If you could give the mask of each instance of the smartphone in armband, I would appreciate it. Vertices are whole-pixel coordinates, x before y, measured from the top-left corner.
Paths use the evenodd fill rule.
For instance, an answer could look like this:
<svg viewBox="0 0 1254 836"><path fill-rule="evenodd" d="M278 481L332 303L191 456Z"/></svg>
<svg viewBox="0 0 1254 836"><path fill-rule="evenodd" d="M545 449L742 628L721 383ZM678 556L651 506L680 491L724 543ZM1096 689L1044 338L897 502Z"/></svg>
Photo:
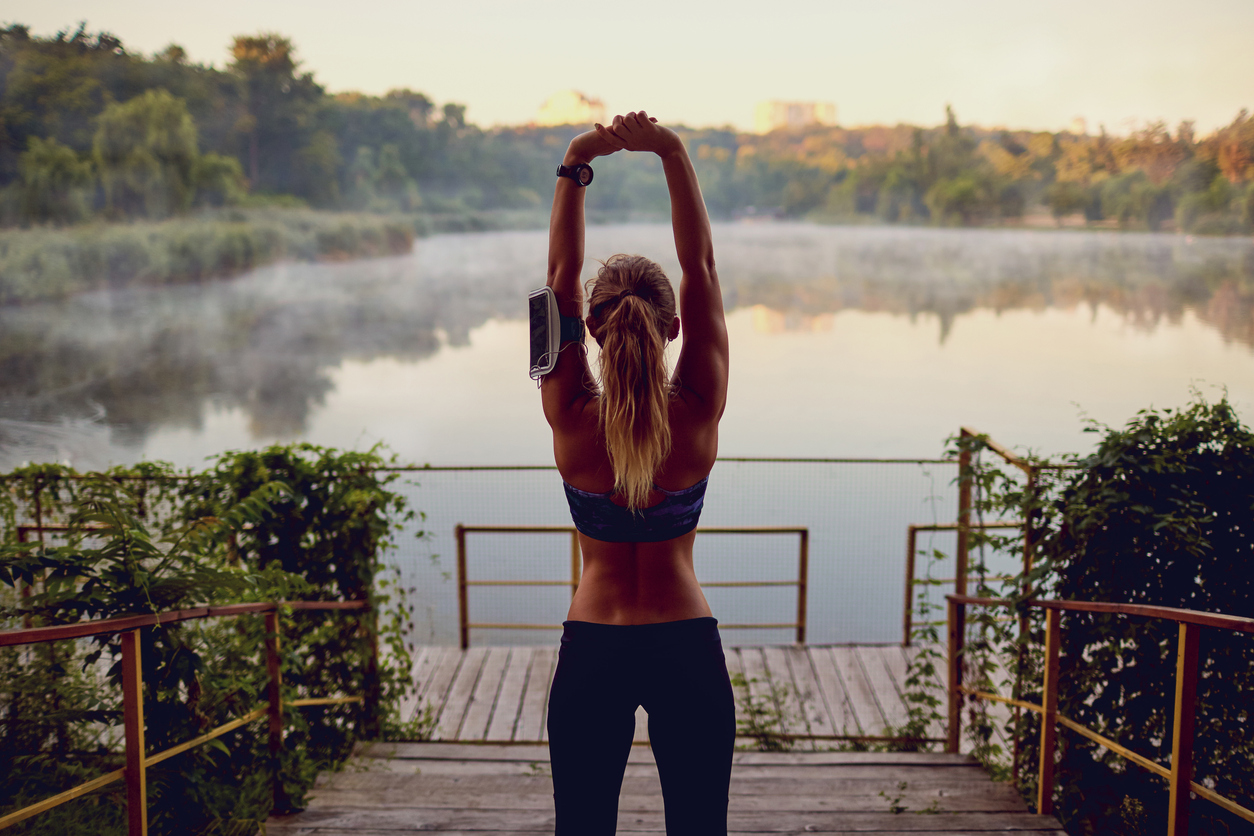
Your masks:
<svg viewBox="0 0 1254 836"><path fill-rule="evenodd" d="M544 287L531 292L528 297L530 342L530 377L536 380L554 371L562 345L569 342L583 342L584 325L581 318L560 316L555 292L549 287Z"/></svg>

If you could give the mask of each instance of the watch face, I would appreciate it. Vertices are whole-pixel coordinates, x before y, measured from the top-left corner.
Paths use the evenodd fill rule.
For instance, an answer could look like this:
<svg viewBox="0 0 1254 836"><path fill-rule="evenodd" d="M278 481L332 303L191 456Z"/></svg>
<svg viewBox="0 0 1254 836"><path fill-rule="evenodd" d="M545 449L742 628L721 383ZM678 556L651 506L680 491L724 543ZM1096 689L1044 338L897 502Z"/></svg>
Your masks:
<svg viewBox="0 0 1254 836"><path fill-rule="evenodd" d="M586 186L593 180L593 173L591 168L587 166L582 165L577 168L577 175L581 185Z"/></svg>

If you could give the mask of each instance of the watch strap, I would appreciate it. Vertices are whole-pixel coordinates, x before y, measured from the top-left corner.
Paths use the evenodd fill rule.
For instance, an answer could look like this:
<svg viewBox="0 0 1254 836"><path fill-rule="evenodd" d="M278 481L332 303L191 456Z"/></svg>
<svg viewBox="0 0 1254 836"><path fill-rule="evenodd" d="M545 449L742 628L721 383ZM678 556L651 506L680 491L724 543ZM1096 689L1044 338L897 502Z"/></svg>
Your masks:
<svg viewBox="0 0 1254 836"><path fill-rule="evenodd" d="M589 165L580 163L572 166L567 166L559 163L555 176L568 178L575 182L578 187L584 187L592 182L594 172ZM585 168L588 173L588 178L586 183L580 178L580 171Z"/></svg>

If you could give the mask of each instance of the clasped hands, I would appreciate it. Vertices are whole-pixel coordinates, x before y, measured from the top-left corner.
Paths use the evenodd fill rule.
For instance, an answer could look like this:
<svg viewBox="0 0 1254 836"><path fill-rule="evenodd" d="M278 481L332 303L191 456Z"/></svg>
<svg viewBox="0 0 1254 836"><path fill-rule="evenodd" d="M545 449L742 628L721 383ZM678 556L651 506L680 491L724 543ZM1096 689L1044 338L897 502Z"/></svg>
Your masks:
<svg viewBox="0 0 1254 836"><path fill-rule="evenodd" d="M577 149L590 159L599 156L607 156L621 150L651 152L663 156L683 146L678 136L673 130L657 124L657 118L649 117L644 110L616 116L608 127L595 123L594 130L579 134L571 143L572 150Z"/></svg>

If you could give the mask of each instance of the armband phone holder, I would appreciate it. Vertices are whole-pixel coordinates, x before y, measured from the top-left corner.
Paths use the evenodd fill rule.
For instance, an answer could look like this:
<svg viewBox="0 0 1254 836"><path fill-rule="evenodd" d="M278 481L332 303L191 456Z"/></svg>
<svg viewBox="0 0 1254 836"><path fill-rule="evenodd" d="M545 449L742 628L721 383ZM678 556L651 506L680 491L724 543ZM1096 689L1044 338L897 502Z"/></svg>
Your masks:
<svg viewBox="0 0 1254 836"><path fill-rule="evenodd" d="M582 343L584 335L584 324L582 318L560 316L555 292L548 286L531 292L528 297L530 341L530 378L537 380L553 371L563 345L570 342Z"/></svg>

